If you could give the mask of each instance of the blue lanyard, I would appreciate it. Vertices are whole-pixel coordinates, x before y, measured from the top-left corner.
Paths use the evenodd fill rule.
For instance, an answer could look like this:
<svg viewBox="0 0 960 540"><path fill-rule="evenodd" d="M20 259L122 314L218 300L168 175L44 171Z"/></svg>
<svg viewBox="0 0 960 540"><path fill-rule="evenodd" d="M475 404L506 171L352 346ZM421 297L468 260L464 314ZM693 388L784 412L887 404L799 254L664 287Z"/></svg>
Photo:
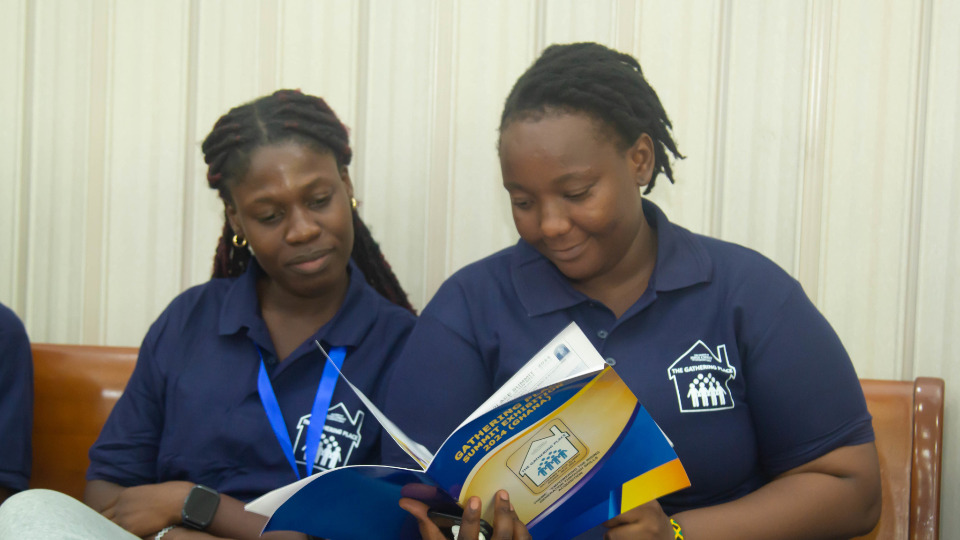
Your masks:
<svg viewBox="0 0 960 540"><path fill-rule="evenodd" d="M307 429L305 460L305 469L308 477L315 464L322 432L338 376L338 370L342 366L345 356L345 347L337 347L330 350L330 359L336 366L336 370L329 361L325 365L311 411L310 423ZM298 479L302 478L295 460L292 444L275 394L266 371L261 350L254 343L261 361L258 378L258 392L272 429Z"/></svg>

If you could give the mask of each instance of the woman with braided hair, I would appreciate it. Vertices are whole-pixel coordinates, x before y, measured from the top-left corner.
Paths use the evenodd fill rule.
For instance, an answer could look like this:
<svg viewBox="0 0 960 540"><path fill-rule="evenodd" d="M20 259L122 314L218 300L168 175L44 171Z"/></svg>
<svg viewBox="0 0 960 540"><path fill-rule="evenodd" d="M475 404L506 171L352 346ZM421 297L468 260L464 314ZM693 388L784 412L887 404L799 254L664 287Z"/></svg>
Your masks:
<svg viewBox="0 0 960 540"><path fill-rule="evenodd" d="M660 539L806 539L847 538L868 532L878 519L880 500L879 468L870 419L854 368L837 336L794 279L766 258L746 248L690 232L670 222L658 207L645 198L661 173L673 182L669 156L681 159L667 114L634 58L591 42L550 46L517 81L504 105L498 146L504 186L510 198L520 242L457 272L443 285L424 310L394 370L387 397L387 414L412 437L435 450L449 433L559 331L575 321L636 395L672 442L691 480L691 487L615 516L605 500L582 516L570 516L570 527L555 538ZM401 505L417 517L424 537L441 538L420 502L403 498ZM492 501L471 501L463 519L473 538L482 505L502 505L502 492ZM528 538L524 525L502 519L496 538ZM384 447L387 462L400 460Z"/></svg>
<svg viewBox="0 0 960 540"><path fill-rule="evenodd" d="M346 384L337 384L336 362L349 379L375 401L381 400L381 382L412 328L415 316L403 290L358 215L348 168L352 156L347 131L323 99L284 89L231 110L218 121L203 144L210 187L217 190L225 205L225 223L214 261L213 279L178 295L151 327L141 347L135 371L91 451L85 502L96 511L85 514L56 494L38 494L40 502L24 501L20 508L58 508L70 531L59 530L50 518L26 520L32 530L14 529L18 538L230 538L257 538L267 518L244 512L244 502L316 472L348 464L379 463L380 426ZM263 537L304 538L300 533L276 532Z"/></svg>

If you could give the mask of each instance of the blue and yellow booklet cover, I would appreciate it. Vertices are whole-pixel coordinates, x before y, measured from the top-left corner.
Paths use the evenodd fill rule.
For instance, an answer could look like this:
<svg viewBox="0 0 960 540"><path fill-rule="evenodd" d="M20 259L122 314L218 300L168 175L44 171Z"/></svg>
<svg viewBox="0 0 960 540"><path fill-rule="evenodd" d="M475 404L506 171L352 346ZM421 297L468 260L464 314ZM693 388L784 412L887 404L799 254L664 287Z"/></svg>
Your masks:
<svg viewBox="0 0 960 540"><path fill-rule="evenodd" d="M602 358L575 324L570 325L545 347L496 394L459 426L433 456L394 426L365 397L358 393L387 431L424 469L418 470L384 466L348 466L323 472L271 492L247 505L247 510L270 517L264 530L294 530L334 540L381 538L420 538L415 520L397 505L402 496L423 500L437 510L456 513L472 495L482 498L486 521L492 521L493 497L498 489L507 489L517 513L535 539L570 538L624 512L689 485L689 480L669 441L612 367L605 367Z"/></svg>

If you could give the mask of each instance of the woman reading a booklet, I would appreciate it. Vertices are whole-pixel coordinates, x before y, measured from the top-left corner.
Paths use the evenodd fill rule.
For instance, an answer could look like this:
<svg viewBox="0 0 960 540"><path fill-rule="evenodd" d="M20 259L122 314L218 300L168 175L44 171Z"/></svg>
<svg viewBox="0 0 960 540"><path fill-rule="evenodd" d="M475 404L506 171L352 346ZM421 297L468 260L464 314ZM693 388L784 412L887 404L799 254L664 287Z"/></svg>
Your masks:
<svg viewBox="0 0 960 540"><path fill-rule="evenodd" d="M837 336L794 279L766 258L746 248L692 233L674 223L646 198L659 176L674 181L669 157L681 158L667 114L635 59L592 42L552 46L520 77L506 100L500 127L499 151L503 179L521 240L515 245L460 270L444 284L424 310L393 373L385 413L412 437L434 451L451 431L561 329L575 321L648 410L671 441L688 474L691 487L626 512L583 534L583 538L673 539L847 538L868 532L878 519L880 506L879 470L871 423L855 371ZM406 498L401 504L418 517L424 536L438 535L421 504ZM523 537L524 527L506 523L496 537Z"/></svg>
<svg viewBox="0 0 960 540"><path fill-rule="evenodd" d="M415 317L404 293L358 214L348 167L352 156L346 128L322 99L286 89L235 108L219 119L203 144L209 184L223 199L226 219L214 262L213 279L178 296L152 325L142 345L135 372L92 449L85 501L106 520L50 492L31 492L11 513L59 509L56 516L20 520L10 537L66 537L51 519L55 517L70 526L72 537L109 538L258 538L266 518L243 511L244 502L316 472L349 463L379 463L380 427L346 384L336 384L337 374L315 343L319 342L353 383L374 399L380 395L382 377L410 333ZM303 534L279 532L265 537L304 538Z"/></svg>

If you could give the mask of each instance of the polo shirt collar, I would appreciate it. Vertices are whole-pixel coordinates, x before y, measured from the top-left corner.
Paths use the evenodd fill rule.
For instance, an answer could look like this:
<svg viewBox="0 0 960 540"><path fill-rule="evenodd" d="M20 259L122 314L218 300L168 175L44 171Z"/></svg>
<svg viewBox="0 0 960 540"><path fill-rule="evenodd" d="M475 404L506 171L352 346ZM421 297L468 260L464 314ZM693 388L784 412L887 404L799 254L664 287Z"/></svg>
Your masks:
<svg viewBox="0 0 960 540"><path fill-rule="evenodd" d="M587 296L573 288L555 265L524 240L519 239L510 262L513 285L520 301L528 315L535 316L568 308L588 300Z"/></svg>
<svg viewBox="0 0 960 540"><path fill-rule="evenodd" d="M685 229L670 223L665 214L651 201L643 198L642 207L645 218L656 232L658 243L656 264L649 284L656 292L676 290L709 281L712 277L712 263L709 255L697 237ZM522 304L530 316L536 316L572 307L580 303L590 301L587 296L574 289L555 265L521 238L517 244L510 262L513 285Z"/></svg>
<svg viewBox="0 0 960 540"><path fill-rule="evenodd" d="M701 283L710 282L712 278L713 266L711 257L697 236L684 228L671 223L661 209L648 199L642 199L642 206L645 217L650 225L656 230L658 243L657 252L657 259L651 280L654 290L661 292L681 289Z"/></svg>
<svg viewBox="0 0 960 540"><path fill-rule="evenodd" d="M347 293L340 308L333 318L316 332L313 337L332 347L342 346L351 347L358 346L375 322L378 310L379 294L368 285L362 272L351 259L349 263L349 283ZM248 269L232 283L227 292L220 312L219 323L219 334L224 336L237 334L242 331L261 347L273 353L273 346L265 323L262 318L256 288L257 281L262 272L255 259L251 259Z"/></svg>

